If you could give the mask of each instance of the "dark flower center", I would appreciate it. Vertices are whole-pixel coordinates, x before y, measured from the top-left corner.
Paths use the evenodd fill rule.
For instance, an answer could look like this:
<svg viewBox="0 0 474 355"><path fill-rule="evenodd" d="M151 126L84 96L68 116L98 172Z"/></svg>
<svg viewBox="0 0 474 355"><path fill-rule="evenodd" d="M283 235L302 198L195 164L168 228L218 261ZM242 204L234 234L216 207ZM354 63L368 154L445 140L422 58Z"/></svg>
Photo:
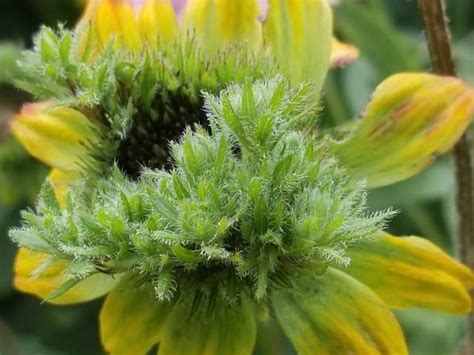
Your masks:
<svg viewBox="0 0 474 355"><path fill-rule="evenodd" d="M153 116L148 112L140 110L134 115L132 127L127 138L120 143L117 154L117 163L120 169L132 179L138 178L143 168L158 169L169 168L170 164L169 143L178 139L183 133L186 127L198 124L204 127L208 125L205 112L202 110L203 102L202 98L194 99L190 98L181 88L173 92L169 90L164 91L156 97L153 105L154 109Z"/></svg>

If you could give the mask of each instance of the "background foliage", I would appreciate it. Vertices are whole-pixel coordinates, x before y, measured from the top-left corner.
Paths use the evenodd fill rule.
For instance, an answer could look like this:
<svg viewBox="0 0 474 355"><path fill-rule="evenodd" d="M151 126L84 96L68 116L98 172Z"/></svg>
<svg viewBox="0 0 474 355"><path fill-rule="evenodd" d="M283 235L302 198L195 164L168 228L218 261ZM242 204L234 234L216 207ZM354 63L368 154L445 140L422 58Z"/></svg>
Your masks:
<svg viewBox="0 0 474 355"><path fill-rule="evenodd" d="M8 227L18 224L19 210L30 204L45 172L44 167L30 159L7 135L2 123L29 98L6 83L15 73L15 61L21 49L31 45L31 37L41 24L55 25L59 20L69 26L73 25L80 13L80 2L73 0L23 0L19 1L3 1L0 5L0 354L13 355L63 355L102 354L97 329L97 316L101 301L85 305L64 308L39 304L38 300L15 292L12 287L12 266L15 248L7 238ZM320 118L325 126L343 123L349 117L355 117L365 105L376 84L389 75L397 72L429 69L429 61L415 0L400 1L388 0L342 0L336 11L336 30L340 37L357 45L361 51L361 57L353 66L330 73L325 90L325 110ZM390 205L401 211L389 226L390 231L397 234L415 234L428 237L435 243L452 253L456 254L454 201L455 191L452 161L446 156L423 174L399 184L373 191L369 196L369 203L376 210ZM412 310L398 313L410 346L411 353L417 355L446 355L456 353L462 334L462 319L428 311ZM474 85L474 1L448 0L458 70L464 79ZM280 336L278 329L268 325L262 329L257 352L261 354L293 354L293 350ZM12 153L18 159L11 165Z"/></svg>

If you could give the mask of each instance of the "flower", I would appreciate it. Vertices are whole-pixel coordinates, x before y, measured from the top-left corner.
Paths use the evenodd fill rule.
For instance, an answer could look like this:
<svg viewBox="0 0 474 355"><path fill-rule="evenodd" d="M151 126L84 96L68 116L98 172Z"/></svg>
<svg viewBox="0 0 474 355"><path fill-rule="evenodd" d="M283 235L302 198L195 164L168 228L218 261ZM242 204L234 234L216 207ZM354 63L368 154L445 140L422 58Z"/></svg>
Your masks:
<svg viewBox="0 0 474 355"><path fill-rule="evenodd" d="M53 103L23 112L13 123L14 133L33 155L54 167L50 183L45 184L35 211L25 212L23 227L11 231L11 238L21 246L15 265L15 287L56 304L79 303L108 294L100 316L102 341L106 350L113 354L142 354L159 342L159 354L250 354L253 350L259 318L274 317L299 353L407 353L403 333L389 308L425 307L460 314L471 311L469 291L474 282L473 272L429 242L417 237L395 237L381 231L390 211L368 214L365 204L365 180L369 188L390 184L417 174L454 145L470 123L474 112L474 90L458 79L419 73L393 75L381 83L360 118L343 137L326 135L315 126L321 84L328 68L331 46L338 47L330 32L330 9L324 0L270 1L263 25L259 19L262 9L257 1L246 1L246 7L230 1L189 0L179 22L174 2L156 0L146 2L90 1L81 29L73 32L44 29L36 39L36 48L23 63L33 78L21 86ZM168 140L174 141L184 133L180 141L167 149ZM193 132L185 124L200 123Z"/></svg>
<svg viewBox="0 0 474 355"><path fill-rule="evenodd" d="M332 13L327 1L297 1L283 2L275 0L245 0L238 2L231 0L222 1L202 0L146 0L141 1L127 0L116 1L108 0L89 0L87 8L81 21L82 25L90 24L98 36L100 44L104 47L114 35L120 43L133 50L139 50L145 46L164 46L179 35L194 35L203 47L210 52L222 50L228 46L240 43L255 51L269 49L275 56L283 73L289 76L292 81L298 83L310 79L322 85L328 66L337 67L347 65L359 56L356 48L331 38L332 28ZM315 46L314 35L319 40Z"/></svg>
<svg viewBox="0 0 474 355"><path fill-rule="evenodd" d="M229 88L218 97L207 96L206 105L212 125L211 134L202 129L187 132L180 142L172 146L174 168L170 171L146 170L139 180L130 179L116 169L110 177L98 181L91 197L84 199L90 188L78 185L69 193L64 209L57 203L50 185L44 187L36 211L23 213L25 225L10 234L22 247L16 262L16 287L60 305L81 302L107 294L101 314L101 336L106 350L113 354L142 354L159 342L159 354L250 354L255 344L259 307L274 316L300 354L349 352L360 354L375 352L407 353L402 331L389 308L426 307L459 314L471 311L471 300L467 290L474 285L474 273L426 240L416 237L397 238L380 231L389 212L366 213L364 187L359 181L357 164L349 165L348 176L325 151L329 146L320 143L307 133L317 109L310 84L293 91L282 80ZM400 149L399 154L409 157L407 165L388 166L391 174L366 175L371 185L405 177L433 149L444 149L446 142L429 140L432 131L449 115L446 125L457 125L456 112L470 114L474 113L474 95L471 89L457 79L438 77L426 74L402 74L390 79L378 89L361 122L370 126L331 146L337 156L363 132L370 132L375 145L377 135L392 134L381 128L392 122L403 125L411 123L411 114L401 108L426 90L449 90L459 101L435 104L450 110L436 113L437 125L411 133L405 141L407 152L411 151L412 140L422 147L416 158ZM463 128L452 127L450 140L454 143ZM434 113L426 109L419 117L420 124ZM407 83L404 91L398 92L400 83ZM354 157L361 153L351 148ZM392 107L387 114L386 102ZM375 153L374 164L380 164Z"/></svg>
<svg viewBox="0 0 474 355"><path fill-rule="evenodd" d="M239 10L233 1L203 1L161 0L135 1L89 0L76 32L72 34L63 32L58 33L46 28L36 37L36 53L23 63L25 77L31 76L31 81L23 81L20 86L39 97L44 97L53 108L55 101L71 94L77 102L70 102L68 107L60 116L67 121L76 121L74 116L82 116L80 129L62 136L56 146L56 152L63 155L77 148L77 153L70 154L67 168L62 165L62 159L43 147L39 138L27 127L43 124L51 128L49 133L44 126L42 134L60 134L69 122L62 123L53 118L47 119L49 110L46 104L30 105L36 109L27 115L20 113L13 122L15 134L32 155L55 169L50 176L56 186L65 186L79 176L84 165L83 142L91 140L91 132L103 130L102 123L116 114L116 107L129 105L128 97L136 95L136 101L148 97L144 113L135 111L130 115L157 115L148 109L152 100L161 101L167 114L180 116L171 120L181 121L178 127L169 127L175 123L153 123L161 132L155 132L148 122L139 128L141 132L148 131L152 136L160 135L162 140L177 139L185 124L204 123L205 115L201 109L200 90L219 92L228 82L246 80L249 76L257 79L281 70L294 85L309 79L319 84L314 91L318 93L329 65L340 68L359 56L356 48L331 38L332 15L327 2L311 0L305 3L250 0ZM133 155L118 157L122 169L138 171L141 165L152 167L151 161L134 161L137 155L146 155L145 151L152 151L154 147L142 147L139 152L129 153L130 140L148 141L131 131L127 140L121 139L127 127L122 126L117 134L123 142L118 144L118 152L101 152L88 153L87 170L96 170L90 156L101 156L99 160L114 160L119 155ZM122 86L123 77L142 76L142 88L146 93ZM107 112L90 114L111 97L121 97ZM115 41L117 51L123 58L111 61L106 47ZM138 59L129 57L135 53L143 53L149 63L138 63ZM164 151L156 163L159 167L168 157ZM242 33L241 23L250 23L248 33ZM32 86L44 72L48 77L42 82ZM146 77L149 70L160 74L156 78ZM58 81L66 90L50 84L51 80ZM315 33L319 41L317 46L312 45ZM223 28L208 27L208 23L214 23ZM220 53L212 59L211 52Z"/></svg>

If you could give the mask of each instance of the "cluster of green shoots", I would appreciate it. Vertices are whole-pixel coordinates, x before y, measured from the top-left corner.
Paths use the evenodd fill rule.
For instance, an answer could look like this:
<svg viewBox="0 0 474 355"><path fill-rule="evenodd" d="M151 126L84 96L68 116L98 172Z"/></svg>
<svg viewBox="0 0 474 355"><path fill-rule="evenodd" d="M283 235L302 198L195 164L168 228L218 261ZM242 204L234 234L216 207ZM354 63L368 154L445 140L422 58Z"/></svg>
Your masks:
<svg viewBox="0 0 474 355"><path fill-rule="evenodd" d="M321 274L333 263L348 264L350 260L345 253L347 247L368 238L382 225L391 212L368 213L366 205L364 183L354 185L326 152L324 143L311 134L318 111L311 84L292 89L281 79L241 85L232 85L218 95L206 94L204 106L208 121L208 129L198 126L188 128L179 141L170 145L171 164L169 169L142 169L138 178L132 179L117 167L109 177L95 178L90 182L73 187L64 208L60 207L49 184L45 184L35 211L23 213L24 226L11 232L12 238L22 246L51 255L52 260L66 260L70 262L67 272L76 282L98 272L135 278L137 282L153 285L157 298L163 300L186 298L191 294L227 300L237 299L245 294L261 301L272 289L291 285L292 273L302 269Z"/></svg>
<svg viewBox="0 0 474 355"><path fill-rule="evenodd" d="M167 164L169 156L166 146L168 141L178 139L187 126L197 123L207 127L206 115L202 109L203 103L202 90L217 93L229 84L265 78L277 71L273 59L266 53L251 54L245 47L234 46L210 56L199 46L191 35L179 38L166 45L161 43L160 48L145 47L140 51L132 51L120 46L112 39L106 47L100 47L93 31L76 30L72 31L61 28L56 31L45 26L35 37L33 50L25 52L20 62L22 78L16 81L17 86L41 100L53 100L57 105L75 108L100 126L102 145L95 150L96 166L86 166L84 170L101 170L96 167L110 167L114 159L123 172L134 178L138 177L141 167L160 168Z"/></svg>

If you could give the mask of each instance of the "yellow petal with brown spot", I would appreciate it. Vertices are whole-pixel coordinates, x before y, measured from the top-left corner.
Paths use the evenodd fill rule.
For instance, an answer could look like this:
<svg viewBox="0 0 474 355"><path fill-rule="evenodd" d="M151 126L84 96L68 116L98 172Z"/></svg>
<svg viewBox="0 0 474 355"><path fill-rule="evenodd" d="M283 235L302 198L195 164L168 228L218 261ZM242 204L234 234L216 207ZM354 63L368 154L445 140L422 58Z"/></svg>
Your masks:
<svg viewBox="0 0 474 355"><path fill-rule="evenodd" d="M88 145L97 141L97 126L81 113L73 109L67 108L55 108L49 109L43 104L31 104L24 107L21 113L14 118L11 123L12 130L18 140L23 144L30 154L50 166L65 171L77 171L80 167L80 165L89 159L89 152Z"/></svg>
<svg viewBox="0 0 474 355"><path fill-rule="evenodd" d="M49 255L29 250L24 248L20 248L17 254L15 262L15 267L14 284L15 288L23 292L34 295L42 299L46 299L50 294L59 288L70 279L65 273L67 262L53 261L45 270L36 275L34 273L46 263L50 257ZM89 301L101 297L112 289L116 284L118 280L107 275L101 274L97 274L80 282L62 295L47 302L54 304L61 305L75 304Z"/></svg>
<svg viewBox="0 0 474 355"><path fill-rule="evenodd" d="M327 0L269 0L268 16L264 24L264 41L272 50L284 74L296 85L302 82L313 81L319 90L322 87L329 67L332 48L332 10Z"/></svg>
<svg viewBox="0 0 474 355"><path fill-rule="evenodd" d="M323 355L342 354L367 355L386 354L400 355L408 353L403 334L397 321L392 313L380 298L367 287L355 279L339 270L329 268L323 276L314 276L307 274L300 277L295 287L274 292L271 297L274 310L278 321L295 348L300 355L308 355L319 354Z"/></svg>
<svg viewBox="0 0 474 355"><path fill-rule="evenodd" d="M189 0L186 7L183 22L183 27L185 31L195 36L197 41L201 43L205 49L214 52L223 49L227 46L233 44L242 44L254 49L259 48L262 43L262 32L261 23L257 20L260 13L260 8L257 0Z"/></svg>
<svg viewBox="0 0 474 355"><path fill-rule="evenodd" d="M348 249L348 254L351 258L351 265L340 269L351 275L370 287L390 306L396 308L423 307L459 314L466 313L471 310L471 299L468 291L474 284L474 276L472 271L449 256L429 241L418 237L396 237L380 232L374 239Z"/></svg>
<svg viewBox="0 0 474 355"><path fill-rule="evenodd" d="M360 120L354 126L352 132L344 141L334 144L334 151L341 163L352 173L354 180L367 178L370 188L384 186L413 176L429 166L438 155L447 152L459 139L468 127L474 116L474 89L459 79L420 73L402 73L390 77L381 83L373 94L372 100L364 111Z"/></svg>
<svg viewBox="0 0 474 355"><path fill-rule="evenodd" d="M107 352L112 355L125 355L146 354L149 349L158 342L163 325L169 314L169 304L163 303L158 301L151 287L135 285L132 281L124 279L107 297L100 315L100 326L102 342Z"/></svg>

